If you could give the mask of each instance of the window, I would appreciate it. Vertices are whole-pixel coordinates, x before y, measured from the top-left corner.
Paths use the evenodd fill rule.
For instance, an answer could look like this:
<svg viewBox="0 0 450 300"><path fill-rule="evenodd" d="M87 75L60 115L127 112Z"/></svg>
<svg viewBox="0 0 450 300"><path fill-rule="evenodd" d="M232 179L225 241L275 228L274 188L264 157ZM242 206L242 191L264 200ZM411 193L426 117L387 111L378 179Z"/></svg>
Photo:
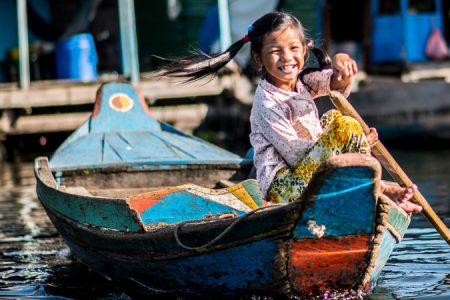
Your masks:
<svg viewBox="0 0 450 300"><path fill-rule="evenodd" d="M435 0L409 0L409 3L408 12L413 14L416 13L426 13L435 12L436 9L435 4Z"/></svg>
<svg viewBox="0 0 450 300"><path fill-rule="evenodd" d="M400 14L400 0L379 0L378 5L378 14L381 15Z"/></svg>

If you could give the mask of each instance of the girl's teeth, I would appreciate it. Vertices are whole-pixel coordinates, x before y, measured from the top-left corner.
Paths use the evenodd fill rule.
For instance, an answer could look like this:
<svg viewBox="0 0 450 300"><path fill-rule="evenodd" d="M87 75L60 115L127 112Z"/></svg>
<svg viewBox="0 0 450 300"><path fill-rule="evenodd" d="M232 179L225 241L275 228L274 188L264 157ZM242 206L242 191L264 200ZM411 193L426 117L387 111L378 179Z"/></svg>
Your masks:
<svg viewBox="0 0 450 300"><path fill-rule="evenodd" d="M294 65L290 65L288 66L284 66L283 65L282 70L292 69L296 66Z"/></svg>

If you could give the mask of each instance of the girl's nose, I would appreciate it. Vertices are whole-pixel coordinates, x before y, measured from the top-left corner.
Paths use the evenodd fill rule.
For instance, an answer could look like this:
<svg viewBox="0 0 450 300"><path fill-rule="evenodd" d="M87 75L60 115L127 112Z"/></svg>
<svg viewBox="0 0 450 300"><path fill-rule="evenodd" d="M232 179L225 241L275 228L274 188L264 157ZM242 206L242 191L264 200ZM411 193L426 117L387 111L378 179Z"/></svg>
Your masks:
<svg viewBox="0 0 450 300"><path fill-rule="evenodd" d="M291 51L287 50L286 50L282 52L282 59L285 59L283 60L287 61L291 60L293 56Z"/></svg>

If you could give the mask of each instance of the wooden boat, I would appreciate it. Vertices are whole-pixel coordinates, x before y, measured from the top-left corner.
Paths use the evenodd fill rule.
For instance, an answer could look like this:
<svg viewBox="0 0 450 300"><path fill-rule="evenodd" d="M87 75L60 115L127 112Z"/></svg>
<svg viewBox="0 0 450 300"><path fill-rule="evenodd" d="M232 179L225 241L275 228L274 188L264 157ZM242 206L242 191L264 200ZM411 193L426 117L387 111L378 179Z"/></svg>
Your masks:
<svg viewBox="0 0 450 300"><path fill-rule="evenodd" d="M218 179L241 180L247 177L252 167L252 159L239 156L195 137L187 135L164 123L160 123L152 117L144 98L134 87L126 83L110 83L104 85L98 90L92 116L60 146L52 156L50 166L59 184L93 187L101 186L110 188L124 186L128 188L138 187L144 184L156 186L170 186L182 183L200 183L211 188Z"/></svg>
<svg viewBox="0 0 450 300"><path fill-rule="evenodd" d="M35 160L36 188L37 194L48 215L77 259L109 278L125 284L131 284L150 294L170 293L209 296L233 296L250 293L268 295L316 295L331 289L338 290L361 289L367 291L374 287L381 271L396 243L400 242L409 224L409 217L389 199L379 194L381 167L374 158L359 154L345 154L334 157L326 162L314 176L310 185L300 201L282 205L269 204L262 199L255 180L242 178L247 160L227 153L194 138L208 151L211 147L234 161L225 160L214 165L207 160L209 154L205 153L189 161L165 160L155 147L145 149L159 159L144 159L142 164L122 156L122 161L105 160L99 162L87 156L85 163L78 161L78 151L85 155L85 149L95 157L92 133L106 132L109 127L96 131L94 119L107 111L104 101L111 98L110 88L116 94L118 89L132 100L138 100L138 93L127 84L115 84L103 86L98 94L94 111L86 126L68 139L54 155L50 163L46 157L40 157ZM162 128L172 133L181 134L153 120L150 132ZM134 131L129 131L120 135L128 142ZM220 182L234 182L237 177L239 182L225 187ZM122 121L130 126L139 119ZM58 155L63 155L68 166L64 166ZM180 148L186 152L190 148L186 145ZM114 124L119 123L118 118L111 118ZM104 141L102 151L109 150ZM116 153L123 153L120 149L112 147ZM119 130L112 125L110 133ZM130 147L135 147L134 143L124 143Z"/></svg>

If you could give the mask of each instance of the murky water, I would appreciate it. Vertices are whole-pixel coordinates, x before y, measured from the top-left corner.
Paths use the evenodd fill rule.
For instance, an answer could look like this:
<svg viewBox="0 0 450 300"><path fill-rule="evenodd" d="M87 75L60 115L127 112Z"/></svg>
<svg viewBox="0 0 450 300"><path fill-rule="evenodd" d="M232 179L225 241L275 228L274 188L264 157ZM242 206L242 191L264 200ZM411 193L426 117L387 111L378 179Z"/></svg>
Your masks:
<svg viewBox="0 0 450 300"><path fill-rule="evenodd" d="M68 249L48 219L35 194L32 163L0 164L0 299L132 299L131 294L121 290L117 286L73 260ZM382 274L377 288L365 299L450 299L450 248L423 216L416 215L402 243L396 247ZM435 211L450 225L450 149L440 151L422 151L394 152L394 156L409 175L419 186L423 194Z"/></svg>

